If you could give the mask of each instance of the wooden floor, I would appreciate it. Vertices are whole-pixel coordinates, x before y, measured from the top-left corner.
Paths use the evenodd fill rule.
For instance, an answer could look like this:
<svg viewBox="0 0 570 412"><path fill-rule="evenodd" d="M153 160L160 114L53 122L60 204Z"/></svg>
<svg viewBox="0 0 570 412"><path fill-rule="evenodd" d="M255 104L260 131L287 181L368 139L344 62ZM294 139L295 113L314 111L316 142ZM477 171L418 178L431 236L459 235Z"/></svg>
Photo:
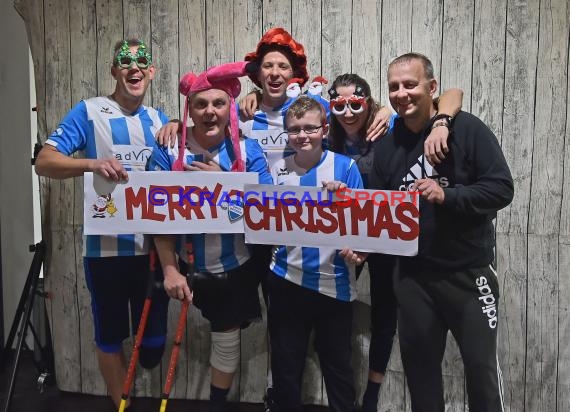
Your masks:
<svg viewBox="0 0 570 412"><path fill-rule="evenodd" d="M46 388L44 392L40 393L37 386L38 373L29 355L25 355L22 359L18 374L10 412L111 412L115 410L109 398L105 397L62 392L52 385ZM208 403L203 401L173 400L168 401L167 412L208 412ZM0 371L0 411L5 412L5 406L12 366L8 365L4 370ZM135 399L135 412L151 412L159 411L160 399L141 398L143 399ZM239 403L230 403L227 412L263 412L263 404ZM324 412L329 408L311 406L306 408L306 412Z"/></svg>

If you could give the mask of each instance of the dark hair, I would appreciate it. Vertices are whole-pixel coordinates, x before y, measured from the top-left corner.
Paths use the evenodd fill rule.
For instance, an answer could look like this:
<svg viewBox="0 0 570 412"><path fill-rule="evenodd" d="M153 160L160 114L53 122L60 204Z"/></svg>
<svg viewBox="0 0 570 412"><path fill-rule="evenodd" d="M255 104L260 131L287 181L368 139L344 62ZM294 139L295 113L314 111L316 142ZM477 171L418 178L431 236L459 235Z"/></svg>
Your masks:
<svg viewBox="0 0 570 412"><path fill-rule="evenodd" d="M342 86L347 87L351 86L360 87L364 94L368 109L366 120L361 130L359 130L360 137L364 140L366 131L375 117L379 109L379 107L371 95L371 90L369 84L362 78L356 74L350 73L346 73L337 77L332 84L330 89L336 90L337 88ZM330 150L339 153L345 153L345 142L347 137L346 132L334 114L331 113L330 126L328 139Z"/></svg>
<svg viewBox="0 0 570 412"><path fill-rule="evenodd" d="M307 112L314 111L320 113L320 119L322 124L326 124L326 112L324 108L321 103L314 99L306 95L301 95L294 100L289 107L286 112L285 119L285 124L287 124L287 120L291 118L301 119Z"/></svg>
<svg viewBox="0 0 570 412"><path fill-rule="evenodd" d="M410 52L412 53L407 53L397 57L388 65L388 72L392 66L396 64L407 63L413 60L419 60L422 64L426 78L430 80L435 78L434 73L433 65L428 57L420 53Z"/></svg>

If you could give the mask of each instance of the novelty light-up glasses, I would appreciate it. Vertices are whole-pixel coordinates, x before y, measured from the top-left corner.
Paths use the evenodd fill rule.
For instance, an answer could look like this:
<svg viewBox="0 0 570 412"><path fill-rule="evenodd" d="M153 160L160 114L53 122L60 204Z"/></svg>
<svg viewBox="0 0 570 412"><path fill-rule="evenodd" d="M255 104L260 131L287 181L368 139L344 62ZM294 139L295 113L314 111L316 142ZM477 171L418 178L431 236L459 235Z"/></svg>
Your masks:
<svg viewBox="0 0 570 412"><path fill-rule="evenodd" d="M123 42L114 62L115 66L116 66L122 69L129 69L132 65L133 61L139 69L147 69L152 63L152 58L151 54L147 49L145 44L141 41L139 45L136 54L133 55L130 51L127 41L123 41Z"/></svg>
<svg viewBox="0 0 570 412"><path fill-rule="evenodd" d="M334 115L344 115L348 109L354 114L358 114L364 112L367 106L366 98L362 96L358 96L354 94L347 98L340 96L330 100L330 108Z"/></svg>

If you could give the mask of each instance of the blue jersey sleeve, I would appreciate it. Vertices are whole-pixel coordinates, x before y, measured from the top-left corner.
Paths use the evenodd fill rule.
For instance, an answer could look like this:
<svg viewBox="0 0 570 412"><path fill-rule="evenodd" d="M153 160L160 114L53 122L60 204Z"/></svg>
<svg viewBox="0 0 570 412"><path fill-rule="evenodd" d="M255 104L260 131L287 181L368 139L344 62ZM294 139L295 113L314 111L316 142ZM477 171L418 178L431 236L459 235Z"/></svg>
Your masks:
<svg viewBox="0 0 570 412"><path fill-rule="evenodd" d="M396 113L394 113L390 116L389 120L388 131L391 131L393 129L395 120L400 116Z"/></svg>
<svg viewBox="0 0 570 412"><path fill-rule="evenodd" d="M356 163L351 159L350 165L347 171L346 183L348 188L355 189L363 189L363 182L361 174Z"/></svg>
<svg viewBox="0 0 570 412"><path fill-rule="evenodd" d="M88 135L92 129L89 124L85 102L81 101L70 110L59 124L57 128L49 137L46 142L54 147L63 154L70 155L76 151L85 149Z"/></svg>
<svg viewBox="0 0 570 412"><path fill-rule="evenodd" d="M262 149L258 142L252 139L245 139L247 157L246 164L246 172L257 172L259 177L259 184L274 184L272 177L269 170L268 164Z"/></svg>
<svg viewBox="0 0 570 412"><path fill-rule="evenodd" d="M157 110L159 118L161 121L163 126L167 124L169 121L168 115L167 117L162 110L158 109Z"/></svg>

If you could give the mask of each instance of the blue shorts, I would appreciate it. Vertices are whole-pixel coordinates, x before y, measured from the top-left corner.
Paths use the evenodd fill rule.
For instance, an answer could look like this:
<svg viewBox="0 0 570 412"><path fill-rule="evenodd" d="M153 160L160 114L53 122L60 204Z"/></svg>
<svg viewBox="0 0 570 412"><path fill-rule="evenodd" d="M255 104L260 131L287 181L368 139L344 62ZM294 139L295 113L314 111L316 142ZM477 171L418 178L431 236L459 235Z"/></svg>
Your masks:
<svg viewBox="0 0 570 412"><path fill-rule="evenodd" d="M149 273L149 258L147 254L140 256L122 256L118 257L84 258L84 266L87 285L91 295L91 302L94 324L96 345L102 352L113 353L121 351L123 339L136 334L146 296ZM143 337L142 346L149 347L159 347L165 344L167 326L168 305L169 299L163 289L154 289L150 310ZM158 264L155 281L162 281L163 275ZM129 307L132 320L132 329L129 324Z"/></svg>

